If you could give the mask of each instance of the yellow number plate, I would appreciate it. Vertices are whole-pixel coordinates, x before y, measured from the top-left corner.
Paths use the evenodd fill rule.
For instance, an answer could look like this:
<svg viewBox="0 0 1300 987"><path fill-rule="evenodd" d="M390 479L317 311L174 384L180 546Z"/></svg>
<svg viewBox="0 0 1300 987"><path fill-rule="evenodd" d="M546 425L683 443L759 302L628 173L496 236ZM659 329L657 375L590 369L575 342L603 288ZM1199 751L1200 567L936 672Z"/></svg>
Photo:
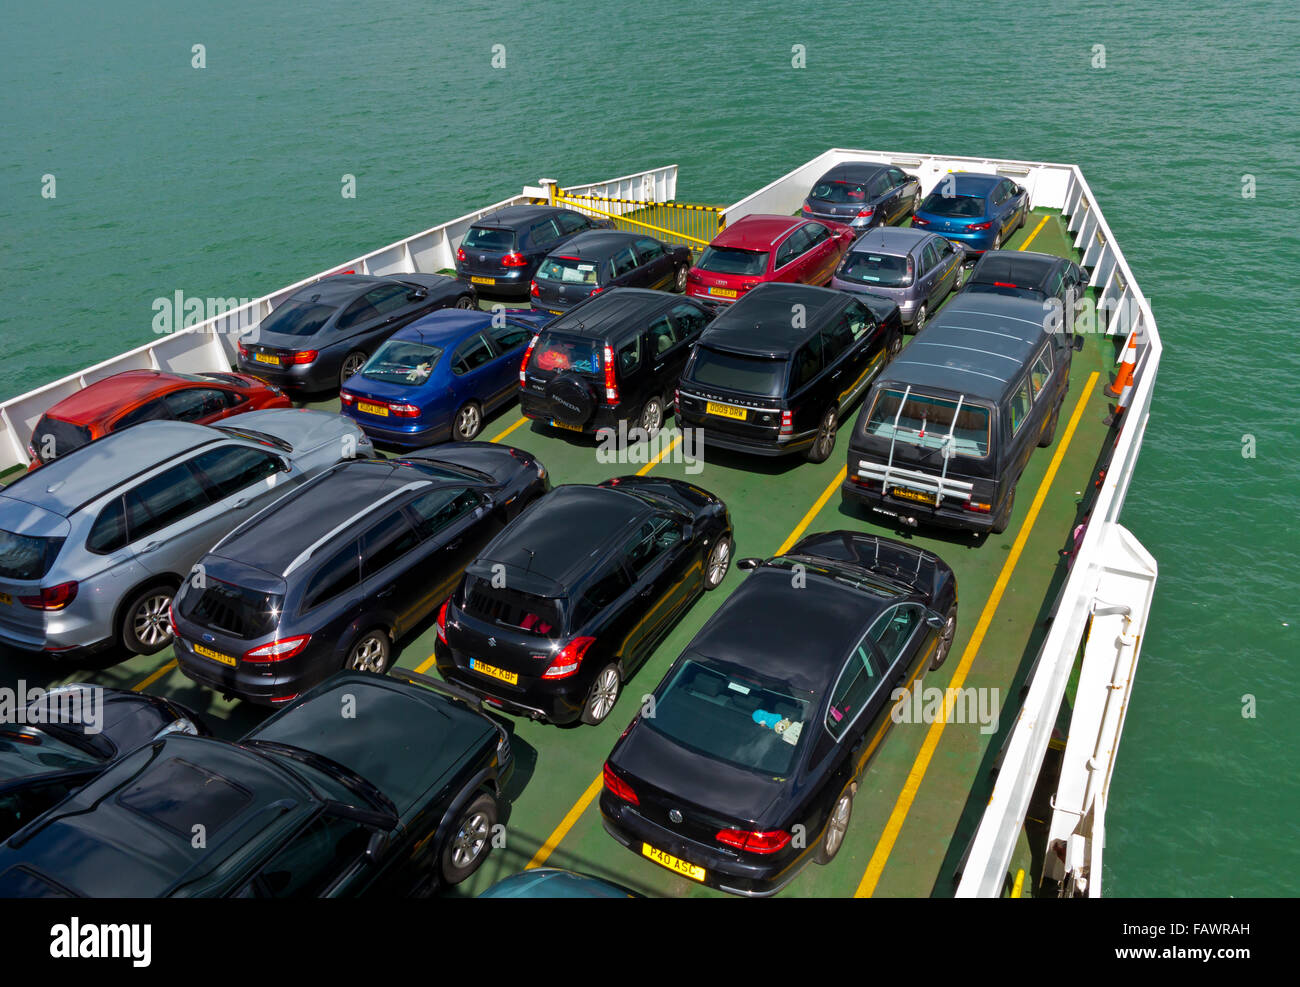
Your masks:
<svg viewBox="0 0 1300 987"><path fill-rule="evenodd" d="M707 402L706 407L707 413L741 421L746 420L747 416L747 411L746 409L713 402Z"/></svg>
<svg viewBox="0 0 1300 987"><path fill-rule="evenodd" d="M237 659L233 657L198 644L197 644L193 646L196 653L225 665L232 667L237 666Z"/></svg>
<svg viewBox="0 0 1300 987"><path fill-rule="evenodd" d="M497 279L488 277L470 276L471 283L490 285L495 285Z"/></svg>
<svg viewBox="0 0 1300 987"><path fill-rule="evenodd" d="M359 410L369 414L386 417L389 416L389 408L385 405L381 405L358 401L357 406Z"/></svg>
<svg viewBox="0 0 1300 987"><path fill-rule="evenodd" d="M518 684L518 674L494 667L476 659L470 659L470 668L483 675L494 678L512 685Z"/></svg>
<svg viewBox="0 0 1300 987"><path fill-rule="evenodd" d="M736 298L738 293L736 290L714 287L710 287L708 290L710 295L731 298Z"/></svg>
<svg viewBox="0 0 1300 987"><path fill-rule="evenodd" d="M649 859L677 873L696 881L702 882L705 878L706 872L704 868L681 860L648 844L643 843L642 854Z"/></svg>
<svg viewBox="0 0 1300 987"><path fill-rule="evenodd" d="M552 419L550 424L554 427L571 431L580 432L582 431L581 426L577 426L565 423Z"/></svg>
<svg viewBox="0 0 1300 987"><path fill-rule="evenodd" d="M280 363L280 359L276 356L260 353L256 353L254 355L255 361L278 366Z"/></svg>
<svg viewBox="0 0 1300 987"><path fill-rule="evenodd" d="M910 490L905 488L895 487L891 487L891 494L895 497L929 505L934 505L936 501L935 495L926 492Z"/></svg>
<svg viewBox="0 0 1300 987"><path fill-rule="evenodd" d="M7 605L12 605L12 597L8 594L4 593L0 593L0 603Z"/></svg>

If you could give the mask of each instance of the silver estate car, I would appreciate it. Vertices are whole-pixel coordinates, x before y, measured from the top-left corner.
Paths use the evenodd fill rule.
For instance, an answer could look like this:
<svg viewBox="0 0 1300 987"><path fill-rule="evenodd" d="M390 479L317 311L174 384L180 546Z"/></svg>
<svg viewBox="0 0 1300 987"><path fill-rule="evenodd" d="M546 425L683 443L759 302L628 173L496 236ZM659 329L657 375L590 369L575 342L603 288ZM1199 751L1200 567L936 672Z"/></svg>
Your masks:
<svg viewBox="0 0 1300 987"><path fill-rule="evenodd" d="M173 421L148 421L100 439L42 466L0 490L0 645L69 659L119 645L137 654L152 654L172 642L169 608L173 593L195 564L213 543L286 491L343 459L374 455L371 442L352 420L324 412L272 408L238 415L211 426Z"/></svg>
<svg viewBox="0 0 1300 987"><path fill-rule="evenodd" d="M918 333L949 293L960 289L965 277L966 249L936 234L910 228L883 227L870 230L855 241L843 258L830 283L832 289L854 292L867 292L889 298L897 304L905 329Z"/></svg>

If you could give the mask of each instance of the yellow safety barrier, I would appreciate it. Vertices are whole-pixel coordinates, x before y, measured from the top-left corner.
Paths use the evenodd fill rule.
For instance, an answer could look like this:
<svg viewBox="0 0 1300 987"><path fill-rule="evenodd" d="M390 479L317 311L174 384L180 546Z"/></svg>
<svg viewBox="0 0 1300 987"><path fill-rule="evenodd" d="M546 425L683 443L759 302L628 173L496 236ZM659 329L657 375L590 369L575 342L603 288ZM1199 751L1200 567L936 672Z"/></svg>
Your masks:
<svg viewBox="0 0 1300 987"><path fill-rule="evenodd" d="M666 242L685 245L699 253L723 228L723 207L671 202L658 202L587 195L572 195L557 189L555 193L555 203L585 214L612 219L616 228L633 232L644 232ZM619 211L619 207L635 207Z"/></svg>

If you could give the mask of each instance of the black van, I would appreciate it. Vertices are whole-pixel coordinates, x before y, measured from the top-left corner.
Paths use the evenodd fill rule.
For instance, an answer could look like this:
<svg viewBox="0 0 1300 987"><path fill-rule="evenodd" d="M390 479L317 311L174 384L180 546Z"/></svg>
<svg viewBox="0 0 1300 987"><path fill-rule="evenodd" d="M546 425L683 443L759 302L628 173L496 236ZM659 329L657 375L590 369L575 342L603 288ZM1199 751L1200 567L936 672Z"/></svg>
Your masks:
<svg viewBox="0 0 1300 987"><path fill-rule="evenodd" d="M813 462L824 462L833 450L838 422L876 374L901 347L902 327L896 303L881 296L847 293L808 285L770 282L759 285L723 312L706 330L684 372L677 393L678 424L705 429L705 444L765 456L778 456L800 452Z"/></svg>
<svg viewBox="0 0 1300 987"><path fill-rule="evenodd" d="M1044 307L1040 301L999 295L961 293L940 313L873 384L851 438L843 496L906 525L927 524L1001 533L1008 527L1019 479L1034 448L1051 444L1068 384L1073 347L1071 334L1044 328Z"/></svg>
<svg viewBox="0 0 1300 987"><path fill-rule="evenodd" d="M544 328L531 342L520 371L522 415L570 432L593 433L604 428L618 428L620 421L653 435L661 427L676 384L693 346L714 316L698 302L661 291L623 288L601 293L578 304Z"/></svg>

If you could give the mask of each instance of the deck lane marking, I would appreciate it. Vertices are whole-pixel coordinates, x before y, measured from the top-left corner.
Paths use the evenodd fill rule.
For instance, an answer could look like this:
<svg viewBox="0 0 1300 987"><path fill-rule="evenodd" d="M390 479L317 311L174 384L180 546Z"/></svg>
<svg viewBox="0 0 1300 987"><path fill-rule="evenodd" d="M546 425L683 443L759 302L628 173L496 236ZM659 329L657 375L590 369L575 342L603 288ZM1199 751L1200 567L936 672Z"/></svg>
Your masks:
<svg viewBox="0 0 1300 987"><path fill-rule="evenodd" d="M827 487L776 552L775 556L782 556L798 540L809 525L820 512L830 498L845 480L847 475L847 464L838 471L834 480Z"/></svg>
<svg viewBox="0 0 1300 987"><path fill-rule="evenodd" d="M682 442L683 437L680 433L670 445L659 453L636 473L637 476L645 476L653 467L661 462Z"/></svg>
<svg viewBox="0 0 1300 987"><path fill-rule="evenodd" d="M174 669L178 667L178 663L176 659L172 659L136 685L132 686L131 691L136 692L141 692L155 682Z"/></svg>
<svg viewBox="0 0 1300 987"><path fill-rule="evenodd" d="M1100 374L1094 370L1088 378L1054 456L1039 486L1032 504L981 614L945 694L945 702L939 717L929 727L924 740L856 891L855 897L870 897L874 892L925 774L956 700L955 691L962 686L1016 566Z"/></svg>
<svg viewBox="0 0 1300 987"><path fill-rule="evenodd" d="M530 420L522 415L517 421L494 437L489 440L491 442L498 442L503 439L516 429Z"/></svg>
<svg viewBox="0 0 1300 987"><path fill-rule="evenodd" d="M542 866L586 810L603 786L603 773L594 778L578 801L574 804L561 822L551 834L526 866L525 870Z"/></svg>
<svg viewBox="0 0 1300 987"><path fill-rule="evenodd" d="M1051 213L1043 216L1038 225L1021 246L1016 249L1023 252L1035 238L1050 218Z"/></svg>

